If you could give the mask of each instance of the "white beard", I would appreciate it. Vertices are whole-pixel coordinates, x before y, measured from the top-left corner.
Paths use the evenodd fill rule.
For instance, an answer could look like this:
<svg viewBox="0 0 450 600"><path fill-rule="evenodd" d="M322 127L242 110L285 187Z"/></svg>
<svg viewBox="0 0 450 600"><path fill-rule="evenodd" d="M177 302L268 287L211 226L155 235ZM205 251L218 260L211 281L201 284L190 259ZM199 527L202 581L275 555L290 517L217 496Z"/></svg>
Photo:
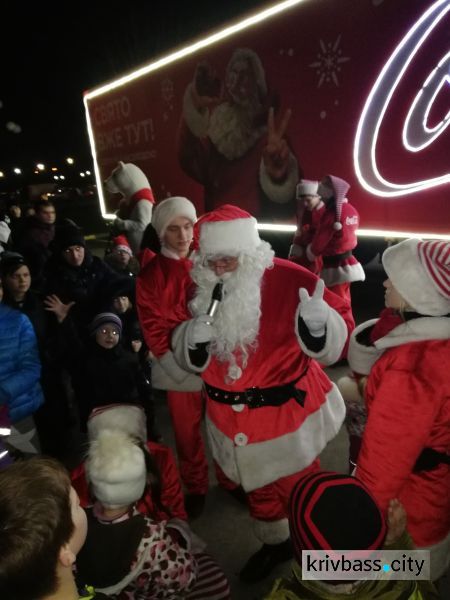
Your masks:
<svg viewBox="0 0 450 600"><path fill-rule="evenodd" d="M233 160L242 157L260 138L266 131L266 126L254 127L255 118L261 113L261 105L255 107L235 105L228 102L222 102L211 114L208 131L208 135L217 150L229 160Z"/></svg>
<svg viewBox="0 0 450 600"><path fill-rule="evenodd" d="M270 246L267 242L261 242L257 249L250 255L246 254L239 255L239 265L236 271L218 277L208 266L204 266L204 256L197 254L193 257L193 267L190 275L197 286L196 294L190 304L190 310L194 316L206 313L211 302L213 289L219 281L223 281L223 294L214 319L215 336L210 345L210 352L221 362L225 362L229 364L225 382L230 384L240 378L247 364L250 353L256 349L261 311L261 281L265 270L273 266L274 253Z"/></svg>

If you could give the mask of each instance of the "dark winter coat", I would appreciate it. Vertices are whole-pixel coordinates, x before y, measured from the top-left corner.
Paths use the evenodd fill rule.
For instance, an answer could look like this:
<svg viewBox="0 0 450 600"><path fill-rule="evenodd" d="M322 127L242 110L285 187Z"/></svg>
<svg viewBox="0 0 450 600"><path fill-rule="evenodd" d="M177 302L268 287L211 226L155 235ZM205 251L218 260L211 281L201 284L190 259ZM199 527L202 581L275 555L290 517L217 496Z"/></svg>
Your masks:
<svg viewBox="0 0 450 600"><path fill-rule="evenodd" d="M72 317L77 324L83 326L87 325L92 319L109 301L108 292L114 281L121 277L116 273L98 257L92 255L89 250L85 248L85 259L80 267L71 267L61 256L53 256L47 267L45 289L46 294L56 294L63 303L76 302L71 311Z"/></svg>

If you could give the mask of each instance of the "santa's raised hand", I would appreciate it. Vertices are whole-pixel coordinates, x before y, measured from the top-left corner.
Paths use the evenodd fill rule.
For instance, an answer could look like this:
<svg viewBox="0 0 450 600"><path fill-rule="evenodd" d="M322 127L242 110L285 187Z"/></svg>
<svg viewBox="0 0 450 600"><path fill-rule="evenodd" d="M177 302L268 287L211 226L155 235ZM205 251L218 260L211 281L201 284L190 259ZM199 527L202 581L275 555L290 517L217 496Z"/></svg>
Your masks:
<svg viewBox="0 0 450 600"><path fill-rule="evenodd" d="M299 311L299 315L307 327L310 333L314 337L322 337L325 333L325 327L329 316L330 308L323 298L324 292L324 281L320 278L311 297L308 292L304 287L299 289L300 306Z"/></svg>
<svg viewBox="0 0 450 600"><path fill-rule="evenodd" d="M263 157L264 165L269 176L274 180L281 180L285 178L288 173L290 150L285 137L286 130L292 113L290 109L286 110L278 127L275 122L274 109L270 108L269 110L267 128L268 129L267 144L263 151Z"/></svg>

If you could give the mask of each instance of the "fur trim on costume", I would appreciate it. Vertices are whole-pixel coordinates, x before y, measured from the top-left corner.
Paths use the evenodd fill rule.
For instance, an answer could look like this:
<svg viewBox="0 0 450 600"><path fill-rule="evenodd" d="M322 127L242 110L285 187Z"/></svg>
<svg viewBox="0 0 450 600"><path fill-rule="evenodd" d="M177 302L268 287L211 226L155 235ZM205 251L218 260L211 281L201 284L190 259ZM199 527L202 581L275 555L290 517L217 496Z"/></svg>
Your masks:
<svg viewBox="0 0 450 600"><path fill-rule="evenodd" d="M345 407L341 394L333 383L332 387L326 395L326 399L319 409L308 416L298 429L279 437L261 442L252 443L242 446L236 446L233 441L220 431L207 416L206 423L209 441L213 456L227 477L244 488L248 492L271 483L282 477L301 471L310 465L325 447L329 441L336 436L344 420L345 414ZM234 411L230 405L230 417Z"/></svg>
<svg viewBox="0 0 450 600"><path fill-rule="evenodd" d="M368 346L361 344L357 341L357 336L364 330L372 327L377 323L378 319L372 319L357 326L352 333L350 337L347 360L352 371L361 375L369 375L372 367L382 354L382 351L376 348L372 345Z"/></svg>
<svg viewBox="0 0 450 600"><path fill-rule="evenodd" d="M326 333L326 340L324 348L318 352L311 351L304 343L300 336L298 328L298 321L300 314L300 305L299 303L295 316L295 333L302 351L307 355L326 366L330 365L336 362L340 357L344 348L348 335L347 327L344 320L337 311L330 307L326 324L325 323Z"/></svg>
<svg viewBox="0 0 450 600"><path fill-rule="evenodd" d="M94 496L106 507L125 507L140 499L143 494L146 484L147 476L145 458L142 449L135 444L127 433L117 430L103 429L90 445L86 466L87 477L91 484Z"/></svg>
<svg viewBox="0 0 450 600"><path fill-rule="evenodd" d="M261 160L259 172L259 180L263 193L273 202L280 204L285 204L294 200L295 198L296 185L298 181L299 174L297 161L294 155L290 152L287 175L284 181L278 183L273 181L268 174L263 160Z"/></svg>
<svg viewBox="0 0 450 600"><path fill-rule="evenodd" d="M193 325L194 319L191 319L180 324L173 332L171 343L173 350L173 355L176 362L180 368L192 373L201 373L208 367L210 360L210 354L204 364L200 366L195 365L191 362L189 349L190 329Z"/></svg>
<svg viewBox="0 0 450 600"><path fill-rule="evenodd" d="M360 263L356 261L352 264L346 264L341 266L324 268L321 272L320 277L324 280L326 287L329 287L343 283L349 283L357 281L365 281L365 273Z"/></svg>
<svg viewBox="0 0 450 600"><path fill-rule="evenodd" d="M97 408L92 411L87 424L88 434L89 440L92 441L98 437L101 431L105 429L116 429L135 437L144 442L147 440L146 418L144 409L141 406L129 404L112 404Z"/></svg>
<svg viewBox="0 0 450 600"><path fill-rule="evenodd" d="M202 388L202 382L201 378L193 374L182 369L176 361L172 352L169 351L158 359L152 359L152 384L154 388L158 389L176 391L200 391Z"/></svg>

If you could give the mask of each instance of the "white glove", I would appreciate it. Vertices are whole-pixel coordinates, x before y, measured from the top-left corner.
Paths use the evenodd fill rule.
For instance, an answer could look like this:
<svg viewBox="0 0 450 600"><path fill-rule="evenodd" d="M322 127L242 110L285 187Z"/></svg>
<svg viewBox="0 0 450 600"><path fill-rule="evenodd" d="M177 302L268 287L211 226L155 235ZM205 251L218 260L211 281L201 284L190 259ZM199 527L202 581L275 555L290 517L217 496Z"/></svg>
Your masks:
<svg viewBox="0 0 450 600"><path fill-rule="evenodd" d="M325 333L325 328L330 309L328 304L323 300L324 288L324 281L319 278L314 292L311 297L305 288L300 288L299 292L300 304L299 315L307 326L310 333L313 337L322 337Z"/></svg>
<svg viewBox="0 0 450 600"><path fill-rule="evenodd" d="M193 349L198 344L210 342L214 335L214 329L212 325L213 319L211 316L204 314L206 315L200 315L193 319L188 333L188 346Z"/></svg>

